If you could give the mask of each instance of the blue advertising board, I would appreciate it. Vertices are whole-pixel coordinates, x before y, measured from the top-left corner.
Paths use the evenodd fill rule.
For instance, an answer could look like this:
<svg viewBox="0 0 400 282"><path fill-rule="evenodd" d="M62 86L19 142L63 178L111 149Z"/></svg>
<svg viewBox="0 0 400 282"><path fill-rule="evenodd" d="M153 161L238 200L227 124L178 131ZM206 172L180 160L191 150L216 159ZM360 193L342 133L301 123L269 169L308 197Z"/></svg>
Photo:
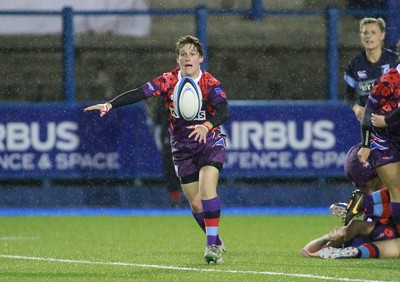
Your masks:
<svg viewBox="0 0 400 282"><path fill-rule="evenodd" d="M59 103L61 104L7 104L0 106L2 116L0 122L0 178L131 178L140 177L144 178L161 177L161 162L152 134L146 122L146 113L142 104L128 106L110 111L106 116L100 118L97 112L83 113L84 105ZM230 103L230 120L222 127L227 136L228 152L222 175L226 177L271 177L275 176L306 177L343 176L343 159L348 149L360 140L359 125L353 114L345 104L324 101L316 102L294 102L290 101L274 102L253 102L235 101Z"/></svg>
<svg viewBox="0 0 400 282"><path fill-rule="evenodd" d="M349 148L360 141L360 133L359 124L353 113L346 104L325 101L313 102L290 102L286 101L278 102L260 102L233 102L230 108L230 120L223 127L227 135L228 152L223 173L228 176L242 175L246 177L266 177L270 176L289 177L308 177L343 176L343 160Z"/></svg>

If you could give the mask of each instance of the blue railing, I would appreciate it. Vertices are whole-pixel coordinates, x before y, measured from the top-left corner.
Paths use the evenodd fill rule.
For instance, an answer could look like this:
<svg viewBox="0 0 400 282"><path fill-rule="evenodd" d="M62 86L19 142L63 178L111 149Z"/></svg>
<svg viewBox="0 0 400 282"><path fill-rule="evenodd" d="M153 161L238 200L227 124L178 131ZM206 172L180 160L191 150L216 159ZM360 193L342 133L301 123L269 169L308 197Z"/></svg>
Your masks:
<svg viewBox="0 0 400 282"><path fill-rule="evenodd" d="M75 15L86 16L96 16L115 15L124 16L144 15L163 16L167 15L176 16L188 15L195 17L196 27L196 35L202 42L204 49L204 61L201 68L206 69L208 63L207 20L209 15L237 15L246 16L255 20L259 20L266 16L325 16L327 24L327 36L326 40L327 58L327 100L338 101L339 71L339 20L341 16L363 16L367 15L372 16L384 16L395 18L400 13L397 9L377 11L375 10L341 10L333 7L325 10L267 10L263 9L262 0L253 0L251 9L208 9L204 6L200 6L195 9L162 9L140 10L122 10L92 11L74 10L70 7L66 7L61 11L0 11L0 15L58 16L63 16L63 44L62 48L63 52L63 89L65 101L69 103L75 102L75 98L74 39L73 21ZM389 37L393 41L395 31Z"/></svg>

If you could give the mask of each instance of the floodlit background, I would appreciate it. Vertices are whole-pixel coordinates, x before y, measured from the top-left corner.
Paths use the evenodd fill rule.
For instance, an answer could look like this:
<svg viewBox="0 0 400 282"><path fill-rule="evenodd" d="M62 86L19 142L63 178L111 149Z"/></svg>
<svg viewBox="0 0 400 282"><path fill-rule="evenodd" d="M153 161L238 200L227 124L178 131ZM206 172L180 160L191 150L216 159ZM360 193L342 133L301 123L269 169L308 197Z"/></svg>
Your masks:
<svg viewBox="0 0 400 282"><path fill-rule="evenodd" d="M175 66L174 43L181 35L194 34L202 39L207 51L207 69L222 82L231 102L232 119L225 127L231 145L227 164L222 176L219 192L225 206L326 206L332 202L346 201L352 188L344 176L342 161L347 150L359 140L358 123L343 101L343 71L350 59L361 50L358 35L358 21L364 16L383 16L388 23L386 47L393 47L398 36L397 19L390 11L397 9L395 1L316 1L312 0L194 1L106 1L35 1L9 0L0 2L0 18L3 24L0 28L0 93L2 118L0 124L0 207L167 207L168 201L162 179L158 152L148 128L143 104L112 114L109 119L100 121L97 116L80 113L84 105L107 100L124 91L142 84ZM109 132L100 138L106 127Z"/></svg>

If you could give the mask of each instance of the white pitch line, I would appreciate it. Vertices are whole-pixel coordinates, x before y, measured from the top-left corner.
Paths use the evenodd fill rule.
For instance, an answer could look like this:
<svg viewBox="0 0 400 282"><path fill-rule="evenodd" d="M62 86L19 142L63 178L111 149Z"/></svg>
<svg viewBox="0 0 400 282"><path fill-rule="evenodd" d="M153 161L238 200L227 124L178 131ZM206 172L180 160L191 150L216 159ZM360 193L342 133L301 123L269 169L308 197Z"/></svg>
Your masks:
<svg viewBox="0 0 400 282"><path fill-rule="evenodd" d="M14 240L37 240L37 237L19 237L15 236L15 237L10 236L8 237L0 237L0 240L5 240L3 241L11 240L9 241Z"/></svg>
<svg viewBox="0 0 400 282"><path fill-rule="evenodd" d="M109 262L95 261L79 260L63 259L39 257L33 257L13 255L0 254L0 258L17 259L25 260L46 261L66 263L77 263L99 265L107 265L128 266L148 268L166 269L171 270L186 271L209 272L227 273L248 274L258 275L281 276L296 277L316 279L329 280L340 281L363 282L386 282L381 280L375 280L357 279L349 278L341 277L343 278L335 277L306 274L286 273L280 272L262 271L230 270L225 270L210 268L197 268L183 267L162 265L144 264L140 264L121 262Z"/></svg>

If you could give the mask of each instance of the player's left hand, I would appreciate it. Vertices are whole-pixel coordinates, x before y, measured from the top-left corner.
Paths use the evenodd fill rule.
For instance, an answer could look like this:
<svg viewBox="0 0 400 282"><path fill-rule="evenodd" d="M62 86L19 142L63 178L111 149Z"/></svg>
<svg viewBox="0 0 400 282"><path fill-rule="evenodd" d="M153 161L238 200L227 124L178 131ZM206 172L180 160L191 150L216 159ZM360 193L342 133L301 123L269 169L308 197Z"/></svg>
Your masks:
<svg viewBox="0 0 400 282"><path fill-rule="evenodd" d="M105 103L103 104L98 104L90 106L85 108L84 111L85 112L96 110L99 110L100 112L100 117L103 117L106 113L107 115L108 111L112 108L112 105L109 103Z"/></svg>
<svg viewBox="0 0 400 282"><path fill-rule="evenodd" d="M372 113L371 118L372 125L379 128L386 128L387 126L385 119L385 116L379 115Z"/></svg>
<svg viewBox="0 0 400 282"><path fill-rule="evenodd" d="M368 160L370 153L370 148L362 147L361 147L357 154L359 160L363 165L367 166L368 164Z"/></svg>
<svg viewBox="0 0 400 282"><path fill-rule="evenodd" d="M188 136L188 138L192 138L194 135L194 141L196 141L206 143L206 138L209 130L207 126L203 124L198 124L196 125L192 125L186 127L193 130Z"/></svg>

